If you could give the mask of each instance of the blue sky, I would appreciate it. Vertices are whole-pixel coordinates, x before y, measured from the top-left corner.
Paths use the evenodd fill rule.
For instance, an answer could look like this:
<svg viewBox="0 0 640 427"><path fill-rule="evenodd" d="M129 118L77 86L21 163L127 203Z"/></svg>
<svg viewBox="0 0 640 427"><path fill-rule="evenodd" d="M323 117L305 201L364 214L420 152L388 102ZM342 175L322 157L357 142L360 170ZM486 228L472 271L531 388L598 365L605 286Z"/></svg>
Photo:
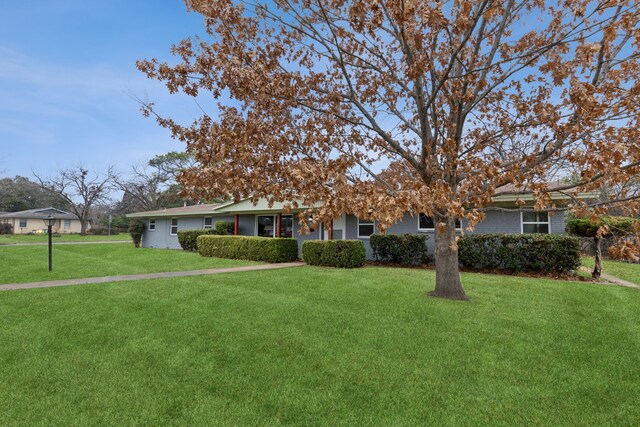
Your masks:
<svg viewBox="0 0 640 427"><path fill-rule="evenodd" d="M187 12L182 0L35 0L20 2L3 1L0 16L0 176L31 175L31 170L48 176L58 169L80 164L99 171L111 163L124 172L133 164L140 164L157 154L183 150L184 146L175 140L152 119L143 117L136 102L129 97L128 91L156 103L158 110L182 121L191 120L201 112L190 98L170 95L162 84L148 79L135 68L135 60L145 58L170 59L169 48L173 43L202 31L202 16Z"/></svg>

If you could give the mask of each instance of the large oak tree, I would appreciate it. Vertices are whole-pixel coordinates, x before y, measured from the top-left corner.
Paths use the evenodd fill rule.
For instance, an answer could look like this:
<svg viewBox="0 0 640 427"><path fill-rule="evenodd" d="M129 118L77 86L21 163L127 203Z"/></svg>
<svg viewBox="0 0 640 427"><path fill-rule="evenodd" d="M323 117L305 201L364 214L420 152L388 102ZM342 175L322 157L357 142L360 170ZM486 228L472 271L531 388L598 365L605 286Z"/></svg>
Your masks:
<svg viewBox="0 0 640 427"><path fill-rule="evenodd" d="M172 48L177 64L143 59L137 66L150 77L164 82L172 93L180 91L195 97L210 94L217 111L184 126L144 105L145 114L152 114L180 140L201 165L181 175L187 189L207 199L230 193L236 198L265 196L293 203L298 200L308 206L324 201L315 217L324 221L346 212L379 221L381 231L408 213L433 216L436 226L436 296L466 299L458 271L455 218L467 218L472 228L491 207L494 195L512 192L533 194L536 203L520 209L604 208L615 201L633 209L636 196L626 184L639 172L640 87L638 5L633 1L546 1L502 0L436 1L414 0L186 0L187 8L203 15L207 36L183 40ZM607 186L612 197L586 203L576 199L567 206L556 206L549 196L549 178L566 173L578 177L554 189L570 196Z"/></svg>

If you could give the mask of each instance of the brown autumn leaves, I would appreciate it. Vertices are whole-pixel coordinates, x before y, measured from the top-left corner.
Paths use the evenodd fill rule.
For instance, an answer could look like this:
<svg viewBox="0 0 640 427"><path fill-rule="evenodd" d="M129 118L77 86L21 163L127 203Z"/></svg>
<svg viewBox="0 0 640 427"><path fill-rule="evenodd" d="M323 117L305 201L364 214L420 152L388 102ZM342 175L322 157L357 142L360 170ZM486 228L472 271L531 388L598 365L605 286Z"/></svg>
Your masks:
<svg viewBox="0 0 640 427"><path fill-rule="evenodd" d="M201 166L182 174L186 188L200 197L263 197L311 206L321 200L325 204L314 213L319 221L347 212L378 220L382 230L406 213L426 213L445 226L449 217L467 217L472 225L483 218L495 195L516 190L534 194L536 209L571 209L581 214L603 212L612 207L633 215L639 213L637 176L640 169L640 130L639 7L635 1L447 1L393 0L385 1L275 0L271 1L187 0L187 8L204 15L207 37L183 40L171 50L179 60L174 66L154 60L138 61L138 68L152 78L165 82L170 91L210 97L218 113L185 125L157 114L158 122L185 144ZM555 205L546 183L565 177L557 188L568 196L567 205ZM574 198L578 193L603 190L601 198L587 201ZM630 241L620 254L638 252ZM156 114L152 105L144 105L146 112Z"/></svg>

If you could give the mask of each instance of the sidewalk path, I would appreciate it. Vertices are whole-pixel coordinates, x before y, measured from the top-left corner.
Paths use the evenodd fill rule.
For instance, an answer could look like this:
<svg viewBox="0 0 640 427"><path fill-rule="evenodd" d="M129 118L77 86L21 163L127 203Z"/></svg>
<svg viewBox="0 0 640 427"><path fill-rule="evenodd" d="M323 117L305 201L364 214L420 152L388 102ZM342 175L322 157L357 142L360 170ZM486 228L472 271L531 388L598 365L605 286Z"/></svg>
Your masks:
<svg viewBox="0 0 640 427"><path fill-rule="evenodd" d="M120 241L95 241L59 242L53 242L53 246L64 245L80 245L103 244L118 244L127 243L131 244L131 241L124 240ZM16 243L0 244L0 248L8 247L23 246L46 246L49 244L46 242L42 243L40 242L36 242L32 243L28 242L19 242L21 243Z"/></svg>
<svg viewBox="0 0 640 427"><path fill-rule="evenodd" d="M616 285L620 286L636 288L640 288L640 285L621 279L617 277L613 276L603 273L601 273L601 278L606 280L611 283L605 283L603 284L610 285Z"/></svg>
<svg viewBox="0 0 640 427"><path fill-rule="evenodd" d="M6 284L0 285L0 291L24 289L67 286L125 281L154 279L218 274L279 269L304 266L306 264L302 262L292 262L290 263L268 264L249 266L211 269L153 273L128 275L73 279L22 283Z"/></svg>
<svg viewBox="0 0 640 427"><path fill-rule="evenodd" d="M602 281L596 283L600 284L612 286L619 286L635 288L640 288L640 285L622 279L605 273L601 273L601 279L603 279L607 282ZM584 266L580 266L578 270L585 272L590 273L591 269Z"/></svg>

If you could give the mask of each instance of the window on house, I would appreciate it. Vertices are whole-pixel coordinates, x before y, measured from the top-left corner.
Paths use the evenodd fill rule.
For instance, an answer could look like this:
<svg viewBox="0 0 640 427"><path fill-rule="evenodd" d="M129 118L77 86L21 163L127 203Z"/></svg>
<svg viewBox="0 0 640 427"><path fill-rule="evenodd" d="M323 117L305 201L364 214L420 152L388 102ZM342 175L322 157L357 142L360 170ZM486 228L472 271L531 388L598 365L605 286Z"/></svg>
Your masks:
<svg viewBox="0 0 640 427"><path fill-rule="evenodd" d="M19 227L22 228L26 228L27 226L27 219L25 218L20 218L19 223Z"/></svg>
<svg viewBox="0 0 640 427"><path fill-rule="evenodd" d="M289 238L293 237L293 215L282 215L281 217L280 228L280 237L285 237Z"/></svg>
<svg viewBox="0 0 640 427"><path fill-rule="evenodd" d="M364 220L358 219L358 237L361 238L369 238L371 234L374 234L375 228L375 226L374 221Z"/></svg>
<svg viewBox="0 0 640 427"><path fill-rule="evenodd" d="M275 216L271 215L264 215L260 216L257 216L257 231L256 235L263 237L275 237Z"/></svg>
<svg viewBox="0 0 640 427"><path fill-rule="evenodd" d="M211 217L205 217L204 219L204 223L203 228L208 229L212 228L213 226L213 218Z"/></svg>
<svg viewBox="0 0 640 427"><path fill-rule="evenodd" d="M148 230L151 231L155 231L156 227L156 220L154 219L150 219L148 225Z"/></svg>
<svg viewBox="0 0 640 427"><path fill-rule="evenodd" d="M419 214L418 229L420 231L432 231L435 229L435 225L433 219L429 217L424 214ZM455 219L455 225L456 229L461 229L461 222L459 219Z"/></svg>
<svg viewBox="0 0 640 427"><path fill-rule="evenodd" d="M71 227L71 220L69 219L65 219L64 222L64 226L63 224L64 229L70 229Z"/></svg>
<svg viewBox="0 0 640 427"><path fill-rule="evenodd" d="M172 218L171 220L170 235L177 235L178 229L178 219L176 218Z"/></svg>
<svg viewBox="0 0 640 427"><path fill-rule="evenodd" d="M550 225L549 216L547 212L521 212L522 233L537 233L548 234L550 231Z"/></svg>

